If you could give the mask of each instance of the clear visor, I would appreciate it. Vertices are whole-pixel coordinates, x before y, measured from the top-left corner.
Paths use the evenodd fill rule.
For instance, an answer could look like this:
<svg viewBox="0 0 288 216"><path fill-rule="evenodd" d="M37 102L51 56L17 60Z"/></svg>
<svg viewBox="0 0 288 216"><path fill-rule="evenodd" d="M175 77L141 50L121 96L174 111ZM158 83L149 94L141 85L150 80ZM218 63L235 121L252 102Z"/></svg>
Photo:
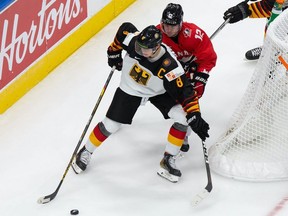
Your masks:
<svg viewBox="0 0 288 216"><path fill-rule="evenodd" d="M136 40L135 45L135 51L140 55L146 57L150 57L156 52L157 48L158 47L150 48L145 48L139 45L139 44Z"/></svg>

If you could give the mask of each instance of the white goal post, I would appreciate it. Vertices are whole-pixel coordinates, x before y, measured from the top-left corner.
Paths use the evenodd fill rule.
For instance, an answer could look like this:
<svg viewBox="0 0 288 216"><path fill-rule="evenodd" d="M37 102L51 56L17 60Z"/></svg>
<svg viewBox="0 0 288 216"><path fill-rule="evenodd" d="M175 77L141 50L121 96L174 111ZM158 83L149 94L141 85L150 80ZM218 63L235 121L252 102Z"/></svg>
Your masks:
<svg viewBox="0 0 288 216"><path fill-rule="evenodd" d="M233 115L227 130L216 143L209 148L209 156L210 166L212 170L221 175L241 180L254 181L267 181L288 180L288 8L278 16L271 24L268 29L263 46L261 55L246 91L238 107Z"/></svg>

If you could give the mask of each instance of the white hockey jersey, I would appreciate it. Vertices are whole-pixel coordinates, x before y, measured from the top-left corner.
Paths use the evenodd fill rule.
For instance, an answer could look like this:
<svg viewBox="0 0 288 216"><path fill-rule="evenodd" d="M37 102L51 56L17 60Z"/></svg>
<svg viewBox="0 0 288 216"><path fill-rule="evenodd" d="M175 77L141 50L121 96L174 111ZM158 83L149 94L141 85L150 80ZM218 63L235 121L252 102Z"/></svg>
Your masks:
<svg viewBox="0 0 288 216"><path fill-rule="evenodd" d="M166 92L177 102L187 109L187 103L191 105L193 101L197 100L197 95L192 86L190 80L188 80L180 63L171 49L165 45L161 43L160 51L156 57L148 58L142 56L138 46L136 47L138 35L134 34L139 31L133 24L126 22L120 26L113 41L107 50L118 52L121 51L126 51L123 61L122 73L121 77L120 86L121 90L130 95L147 98L162 94Z"/></svg>
<svg viewBox="0 0 288 216"><path fill-rule="evenodd" d="M162 61L161 57L166 56L168 58L164 59L167 65L173 60L176 66L173 66L173 70L171 70L165 79L169 82L179 77L184 74L182 67L174 55L170 48L169 48L162 44L159 55L154 58L147 59L141 56L136 55L132 51L132 54L128 51L125 56L123 61L125 62L123 65L121 78L120 87L123 91L129 94L134 96L145 97L152 97L166 92L163 82L164 76L162 80L157 76L155 76L151 70L163 71L163 74L160 73L161 78L165 72L163 68L158 69L158 64L163 62ZM135 36L133 33L129 33L123 42L127 47L131 41ZM155 67L151 67L151 65L155 65Z"/></svg>

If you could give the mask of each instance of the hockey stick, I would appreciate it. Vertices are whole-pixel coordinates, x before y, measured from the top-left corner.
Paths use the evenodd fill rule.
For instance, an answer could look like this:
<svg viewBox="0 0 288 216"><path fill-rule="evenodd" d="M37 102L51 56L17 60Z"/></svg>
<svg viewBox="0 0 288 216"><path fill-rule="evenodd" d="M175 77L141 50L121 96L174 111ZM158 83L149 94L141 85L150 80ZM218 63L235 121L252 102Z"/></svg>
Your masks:
<svg viewBox="0 0 288 216"><path fill-rule="evenodd" d="M230 16L229 18L222 23L210 37L210 41L211 40L216 36L217 33L218 35L219 31L223 29L228 22L229 24L229 22L231 18Z"/></svg>
<svg viewBox="0 0 288 216"><path fill-rule="evenodd" d="M204 199L209 195L212 190L213 187L212 182L211 173L209 164L207 148L203 140L202 141L202 145L204 158L206 170L208 182L204 190L197 194L192 200L191 204L194 208L197 205ZM228 22L229 24L229 22L231 18L230 17L222 23L215 31L210 37L210 40L214 38L217 33L221 31Z"/></svg>
<svg viewBox="0 0 288 216"><path fill-rule="evenodd" d="M229 18L222 23L214 32L209 38L210 38L211 41L223 28L224 28L227 23L229 23L229 22L231 18L230 16ZM194 58L190 61L192 62L196 60L197 59L195 55Z"/></svg>
<svg viewBox="0 0 288 216"><path fill-rule="evenodd" d="M229 23L229 22L231 18L231 17L232 16L228 17L228 19L223 22L219 27L217 30L216 28L216 30L210 37L210 39L213 39L218 32L224 28L227 23ZM246 4L247 2L248 4L249 0L245 0ZM251 1L253 2L257 0L250 0Z"/></svg>
<svg viewBox="0 0 288 216"><path fill-rule="evenodd" d="M191 204L193 205L191 206L195 206L197 205L204 199L209 195L213 188L211 174L209 163L208 156L207 148L203 140L202 142L203 151L204 157L206 170L208 182L204 190L197 194L193 199Z"/></svg>
<svg viewBox="0 0 288 216"><path fill-rule="evenodd" d="M204 157L206 170L208 182L204 190L197 194L193 199L191 204L194 208L197 205L204 199L209 195L213 188L211 174L209 162L208 155L207 147L202 139L202 144ZM227 17L229 18L223 22L215 31L210 37L210 40L212 40L225 26L230 21L231 17ZM245 0L246 3L250 1L249 0ZM253 2L257 0L251 0Z"/></svg>
<svg viewBox="0 0 288 216"><path fill-rule="evenodd" d="M102 99L108 85L110 81L115 70L115 67L113 67L106 81L104 86L96 103L88 121L75 149L71 157L67 167L63 175L61 180L56 189L52 194L42 197L39 198L37 202L40 204L44 204L49 202L55 198L64 180L67 173L68 173L69 169L71 166L72 162L78 151L85 135L88 129L96 111Z"/></svg>

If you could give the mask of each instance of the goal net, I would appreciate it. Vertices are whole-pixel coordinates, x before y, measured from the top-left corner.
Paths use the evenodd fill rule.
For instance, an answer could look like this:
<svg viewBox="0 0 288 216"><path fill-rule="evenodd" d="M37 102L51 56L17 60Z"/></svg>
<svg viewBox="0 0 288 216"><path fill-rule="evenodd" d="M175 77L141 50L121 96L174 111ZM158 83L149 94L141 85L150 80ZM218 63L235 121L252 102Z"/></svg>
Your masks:
<svg viewBox="0 0 288 216"><path fill-rule="evenodd" d="M278 16L268 28L261 55L246 91L238 107L233 115L227 130L209 150L209 158L211 169L221 175L241 180L256 181L265 181L288 180L288 71L288 9Z"/></svg>

